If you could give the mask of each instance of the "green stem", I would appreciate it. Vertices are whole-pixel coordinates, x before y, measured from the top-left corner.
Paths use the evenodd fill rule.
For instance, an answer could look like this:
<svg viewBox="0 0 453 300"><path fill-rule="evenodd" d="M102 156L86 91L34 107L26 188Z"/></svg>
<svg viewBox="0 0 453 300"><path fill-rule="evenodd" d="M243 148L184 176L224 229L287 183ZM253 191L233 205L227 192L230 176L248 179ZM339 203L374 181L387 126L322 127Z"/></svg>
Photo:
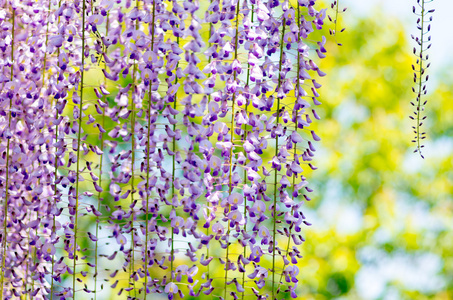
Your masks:
<svg viewBox="0 0 453 300"><path fill-rule="evenodd" d="M28 288L28 279L26 276L24 279L24 288L26 292ZM26 274L29 274L30 261L27 258L26 270ZM30 242L30 229L27 230L28 241ZM24 296L26 300L26 295L24 295ZM27 255L28 257L28 254Z"/></svg>
<svg viewBox="0 0 453 300"><path fill-rule="evenodd" d="M53 276L54 272L54 267L55 259L53 254L51 261L51 280L50 299L53 300L54 282ZM55 155L54 169L55 168L54 176L54 180L56 181L58 177L58 159ZM54 188L54 204L55 208L53 209L56 209L56 197L58 190L57 191L57 186L55 183ZM53 215L52 233L55 233L56 227L56 222L55 215ZM58 142L59 125L56 125L55 141ZM57 55L59 58L60 52L60 48L57 48ZM57 109L56 112L56 121L59 117L59 114ZM60 68L60 61L58 58L58 68ZM59 2L59 9L61 6L61 0ZM58 18L58 24L60 21L60 15ZM55 146L55 153L57 152L57 148Z"/></svg>
<svg viewBox="0 0 453 300"><path fill-rule="evenodd" d="M76 197L74 225L74 231L73 270L73 299L76 300L76 290L75 288L76 276L77 246L78 205L79 203L79 194L80 156L81 135L82 125L83 94L85 56L84 52L85 46L85 21L86 1L83 1L82 16L82 41L81 74L80 91L79 114L78 122L77 147L77 152L76 175Z"/></svg>
<svg viewBox="0 0 453 300"><path fill-rule="evenodd" d="M207 267L207 280L209 280L210 274L210 265L208 262ZM209 257L209 245L206 245L206 259L210 258ZM208 40L212 35L212 24L209 24L209 35ZM211 101L211 94L208 94L208 108ZM208 64L210 64L212 58L210 54L208 57ZM209 236L209 227L207 227L206 230L206 236ZM210 213L209 206L210 208L210 202L207 202L208 209L207 212ZM208 42L208 47L209 49L212 45L212 43L210 42ZM210 0L210 4L212 4L213 0ZM208 13L211 14L211 13L212 12ZM208 139L209 141L209 136Z"/></svg>
<svg viewBox="0 0 453 300"><path fill-rule="evenodd" d="M96 239L95 246L95 267L94 290L94 300L98 299L97 298L97 289L98 267L98 242ZM100 148L102 152L100 157L99 170L99 186L103 187L102 186L102 177L103 173L102 170L103 166L104 138L104 134L101 132ZM105 128L105 108L102 108L102 128ZM106 36L108 36L109 26L109 15L107 12L106 29ZM98 238L99 228L99 217L97 217L96 224L96 238ZM101 196L101 192L98 192L98 198L97 209L99 212L100 208ZM108 102L107 96L104 95L104 102ZM108 79L104 78L104 85L107 85L107 80ZM104 60L104 69L107 69L107 65Z"/></svg>
<svg viewBox="0 0 453 300"><path fill-rule="evenodd" d="M423 45L424 25L425 7L424 9L425 2L426 1L422 0L421 8L422 8L421 14L420 43L420 51L419 76L418 88L417 115L417 122L416 126L417 138L417 148L420 155L423 159L423 156L421 152L421 147L420 142L421 138L420 129L421 97L423 88L422 87L423 84L422 80L423 76L422 74L423 70L423 51L424 53Z"/></svg>
<svg viewBox="0 0 453 300"><path fill-rule="evenodd" d="M170 265L171 272L170 274L171 278L171 282L173 282L174 278L173 274L174 270L174 229L175 228L171 227L171 246ZM175 161L176 155L175 156L176 146L176 141L174 136L173 139L173 146L172 152L173 150L172 163L172 176L173 180L175 178L176 160ZM175 194L175 191L174 180L172 182L172 202ZM176 111L177 101L177 91L175 94L174 104L173 102L173 107ZM175 132L176 128L176 124L173 124L173 131ZM175 82L175 86L178 82L178 78L176 75ZM177 40L177 44L179 45L180 40L178 35ZM176 69L177 70L179 66L179 62L177 62ZM174 209L174 207L172 204L172 209Z"/></svg>
<svg viewBox="0 0 453 300"><path fill-rule="evenodd" d="M46 69L47 57L47 51L45 51L44 54L44 64L42 73L43 87L44 85L44 77ZM46 30L46 34L45 45L47 49L48 40L49 22L47 18L47 21ZM49 10L48 17L50 16L51 2L50 0L49 0L49 4L48 9Z"/></svg>
<svg viewBox="0 0 453 300"><path fill-rule="evenodd" d="M36 260L36 254L37 250L36 247L33 247L32 257L31 261L33 265L35 264ZM36 270L31 274L32 278L32 282L31 292L35 291L34 290L34 286L35 280L33 278L34 278L34 274L36 271ZM39 235L38 234L38 230L36 227L35 232L35 236ZM36 217L38 218L38 213L36 213ZM32 300L31 294L30 296L30 300ZM38 179L38 185L40 184Z"/></svg>
<svg viewBox="0 0 453 300"><path fill-rule="evenodd" d="M45 39L45 46L47 49L49 30L49 23L50 23L48 19L50 15L51 5L51 1L49 0L48 9L47 21ZM45 51L44 54L43 64L42 75L42 86L45 86L45 73L47 65L47 51ZM36 258L36 247L34 247L32 258L32 263L34 263ZM34 276L32 276L32 285L31 292L35 291L34 290ZM27 281L25 281L25 286L27 286ZM28 265L27 267L27 275L28 273ZM39 178L38 180L38 184L40 182ZM27 287L24 289L27 290ZM38 214L37 212L37 216L38 218ZM36 228L36 232L37 234L37 230ZM30 295L30 299L32 299L31 297Z"/></svg>
<svg viewBox="0 0 453 300"><path fill-rule="evenodd" d="M54 282L53 276L54 272L54 264L55 260L53 254L51 261L51 282L50 295L50 299L52 299L53 298ZM55 180L57 180L58 172L58 159L55 155L54 169L55 168L54 176ZM56 204L57 186L58 185L54 184L54 209L56 209ZM52 232L53 233L55 233L56 227L56 222L55 215L53 215ZM55 140L58 141L58 133L59 127L60 126L56 125L56 135ZM57 109L56 115L56 119L60 118L59 117L58 111Z"/></svg>
<svg viewBox="0 0 453 300"><path fill-rule="evenodd" d="M273 214L274 219L273 226L273 242L272 265L272 300L276 299L275 298L275 260L276 252L275 254L276 246L276 234L277 208L276 210L277 202L277 181L278 171L279 170L275 169L274 184L275 182L274 191ZM283 49L284 43L283 39L285 34L285 19L284 17L282 22L283 26L281 39L280 44L279 74L278 83L277 89L281 83L281 73L283 54ZM277 114L276 122L277 126L279 124L280 110L280 99L277 95L277 110L276 114ZM276 136L275 141L275 157L279 156L278 155L278 136Z"/></svg>
<svg viewBox="0 0 453 300"><path fill-rule="evenodd" d="M136 122L135 117L135 104L134 99L135 81L135 77L137 65L134 60L133 72L132 77L131 100L131 110L132 108L131 117L131 145L132 151L131 175L131 205L134 201L135 185L135 151L136 146L135 143L135 126ZM131 259L130 264L129 275L129 279L132 280L133 287L135 297L136 297L135 280L132 276L135 269L135 253L134 230L134 220L135 216L134 212L134 208L131 208L132 212L131 213ZM138 20L136 20L135 30L138 30ZM136 0L136 7L138 10L138 0ZM129 295L131 295L132 291L133 290L129 291Z"/></svg>
<svg viewBox="0 0 453 300"><path fill-rule="evenodd" d="M5 194L4 210L3 212L4 220L3 224L2 249L1 275L0 278L0 296L3 296L4 282L5 265L6 255L6 251L7 225L8 201L9 169L9 162L10 142L11 138L7 139L6 160L6 171ZM12 12L12 27L11 58L11 62L15 61L14 60L14 49L15 27L15 11L13 7ZM12 127L11 126L11 117L12 119L11 111L13 103L11 97L8 115L8 128ZM10 81L13 81L13 68L14 64L12 62L10 73L11 71Z"/></svg>
<svg viewBox="0 0 453 300"><path fill-rule="evenodd" d="M94 288L94 300L96 300L97 294L97 288L98 266L98 240L96 240L95 245L95 267ZM100 157L99 172L99 186L102 186L102 177L103 159L103 155L102 153ZM99 230L99 217L96 217L96 228L95 230L96 238L98 238ZM104 150L104 136L102 132L101 133L100 148L103 153ZM100 208L101 196L101 192L98 192L98 198L97 209L99 212ZM102 126L104 129L105 121L105 108L103 108L102 121ZM104 100L106 100L106 97L104 97Z"/></svg>
<svg viewBox="0 0 453 300"><path fill-rule="evenodd" d="M335 16L334 29L334 33L335 43L336 41L337 45L340 45L341 46L338 42L336 38L337 36L336 37L337 31L337 26L339 11L339 0L337 0L336 3ZM299 7L298 5L298 9L299 11Z"/></svg>
<svg viewBox="0 0 453 300"><path fill-rule="evenodd" d="M148 226L149 218L148 220L149 206L149 182L150 166L149 162L150 158L150 140L151 116L152 91L152 83L150 82L149 92L148 109L148 122L146 156L147 165L146 172L146 205L145 216L146 220L145 237L145 264L144 269L145 275L144 300L146 300L147 296L148 274ZM154 49L154 36L155 10L155 6L153 2L152 16L151 37L151 51L155 50Z"/></svg>
<svg viewBox="0 0 453 300"><path fill-rule="evenodd" d="M300 54L301 53L297 52L297 76L296 91L297 91L296 102L299 95L300 79ZM289 251L291 236L292 227L290 227L289 230L287 244L285 254L287 256ZM292 199L294 202L294 195L296 180L296 174L293 174L292 187ZM295 130L293 131L297 132L298 126L298 111L296 111L295 120ZM298 25L300 29L300 9L298 5L297 9L298 15ZM295 162L296 159L297 153L297 147L295 144L294 149L294 154L293 158ZM283 272L280 277L279 283L277 287L277 291L278 290L281 284L283 276ZM300 32L299 30L298 39L299 41L300 39ZM294 209L292 207L291 212L293 215Z"/></svg>
<svg viewBox="0 0 453 300"><path fill-rule="evenodd" d="M132 138L131 146L132 150L131 174L131 205L134 201L135 183L134 176L135 178L135 170L134 166L135 160L135 136L134 132L135 128L135 104L133 98L134 88L131 93L132 94L131 101L132 106L131 121L131 140ZM131 217L131 250L130 273L130 279L132 279L132 274L134 270L135 260L134 234L134 220L135 216L134 211L132 208ZM135 291L135 280L133 284ZM135 72L135 65L134 67L134 74ZM132 289L129 293L131 294Z"/></svg>
<svg viewBox="0 0 453 300"><path fill-rule="evenodd" d="M151 121L150 123L151 114L150 116L151 110L150 111L151 103L151 85L149 91L149 96L148 119L147 143L146 152L147 150L146 159L147 163L146 174L146 203L145 216L146 220L145 237L145 252L144 250L145 261L144 270L145 274L144 295L144 299L146 300L147 295L148 273L148 239L149 241L148 232L148 224L149 220L148 216L149 212L149 180L150 166L149 162L150 158L149 156L150 148L150 131Z"/></svg>
<svg viewBox="0 0 453 300"><path fill-rule="evenodd" d="M232 180L232 167L233 147L234 125L235 116L235 112L234 114L235 107L236 93L233 93L232 102L232 113L231 124L230 131L231 129L230 141L232 144L230 149L229 164L229 195L231 195L233 189ZM229 266L229 243L230 227L227 220L227 235L226 244L227 242L226 249L226 255L224 285L224 299L226 299L227 291L228 270ZM234 59L237 60L239 34L238 30L239 24L239 9L240 1L238 1L236 8L236 27L235 46L235 50ZM237 73L235 70L233 75L234 81L236 81ZM228 203L227 207L228 209L227 213L229 212L230 206Z"/></svg>
<svg viewBox="0 0 453 300"><path fill-rule="evenodd" d="M242 300L244 300L245 294L245 278L246 272L243 272L242 279L242 287L244 288L244 292L242 292ZM244 205L243 216L245 219L247 214L246 203L246 197L244 197ZM247 73L246 86L250 85L249 84L250 68L251 67L247 68ZM248 184L247 183L247 171L248 170L244 169L244 185ZM252 3L251 16L251 21L253 24L254 14L254 6ZM244 141L248 140L247 139L247 132L248 134L247 127L244 132ZM247 247L244 247L243 251L243 255L245 259L247 252ZM248 114L248 107L249 103L247 101L245 109L246 114ZM245 222L244 227L244 232L248 231L247 230L247 222Z"/></svg>

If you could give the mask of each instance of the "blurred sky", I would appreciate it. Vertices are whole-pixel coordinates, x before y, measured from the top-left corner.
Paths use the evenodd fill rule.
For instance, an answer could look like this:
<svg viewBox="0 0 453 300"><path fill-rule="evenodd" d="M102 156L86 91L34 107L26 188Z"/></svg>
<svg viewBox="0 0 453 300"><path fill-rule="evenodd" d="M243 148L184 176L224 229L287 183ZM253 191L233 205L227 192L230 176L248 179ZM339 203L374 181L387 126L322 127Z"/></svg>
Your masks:
<svg viewBox="0 0 453 300"><path fill-rule="evenodd" d="M445 71L447 66L453 66L453 19L451 15L453 12L453 0L435 0L431 3L425 5L427 9L435 9L436 11L432 14L433 18L432 27L432 46L428 53L430 55L431 67L430 73L433 78L438 79L441 74ZM417 18L412 12L412 6L417 6L417 0L367 0L363 1L351 0L340 0L340 7L346 7L351 11L350 15L363 14L372 14L377 6L381 6L386 13L391 17L397 18L401 20L405 26L409 39L411 34L418 34L416 27L416 22ZM347 19L347 13L341 17ZM415 46L415 42L411 42L411 47Z"/></svg>

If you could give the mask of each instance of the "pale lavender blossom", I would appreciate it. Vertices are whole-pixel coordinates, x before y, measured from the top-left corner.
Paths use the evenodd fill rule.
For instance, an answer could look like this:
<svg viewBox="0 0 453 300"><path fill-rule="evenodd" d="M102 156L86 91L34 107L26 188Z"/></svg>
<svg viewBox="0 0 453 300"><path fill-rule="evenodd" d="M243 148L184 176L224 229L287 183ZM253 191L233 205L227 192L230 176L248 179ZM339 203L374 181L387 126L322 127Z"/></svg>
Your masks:
<svg viewBox="0 0 453 300"><path fill-rule="evenodd" d="M169 298L206 295L230 299L254 293L258 299L267 293L275 300L283 285L295 298L299 271L295 265L301 256L297 246L304 242L301 227L311 225L300 210L312 190L303 174L305 168L313 168L314 142L321 139L309 126L320 117L316 110L320 86L313 77L326 75L318 66L325 53L326 38L312 43L312 33L323 28L326 12L314 1L298 0L298 7L287 1L263 0L213 1L207 6L195 1L128 0L74 1L0 1L0 87L0 143L1 253L2 257L1 294L6 299L17 297L75 299L81 294L98 295L104 280L114 293L136 299L163 293ZM213 267L224 272L224 282L220 287L213 278ZM107 264L122 266L105 274L101 269ZM270 258L272 268L260 266ZM241 253L234 253L232 245L239 246Z"/></svg>

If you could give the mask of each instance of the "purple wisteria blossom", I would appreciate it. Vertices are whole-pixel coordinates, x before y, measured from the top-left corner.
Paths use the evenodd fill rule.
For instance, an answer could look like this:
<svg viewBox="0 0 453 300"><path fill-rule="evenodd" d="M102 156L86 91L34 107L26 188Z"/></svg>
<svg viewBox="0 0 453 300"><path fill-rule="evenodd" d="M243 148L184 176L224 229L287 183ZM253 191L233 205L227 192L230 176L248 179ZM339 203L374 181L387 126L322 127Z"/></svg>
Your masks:
<svg viewBox="0 0 453 300"><path fill-rule="evenodd" d="M83 294L96 299L104 288L128 299L149 299L156 293L172 298L214 296L223 299L275 299L289 296L296 298L304 225L310 225L301 211L312 190L303 172L308 168L316 169L313 158L320 136L309 127L316 119L320 85L315 79L326 74L318 66L326 51L326 38L314 42L312 33L323 28L326 12L315 1L241 0L184 1L138 0L62 1L48 0L28 1L0 0L0 215L1 299L74 299Z"/></svg>

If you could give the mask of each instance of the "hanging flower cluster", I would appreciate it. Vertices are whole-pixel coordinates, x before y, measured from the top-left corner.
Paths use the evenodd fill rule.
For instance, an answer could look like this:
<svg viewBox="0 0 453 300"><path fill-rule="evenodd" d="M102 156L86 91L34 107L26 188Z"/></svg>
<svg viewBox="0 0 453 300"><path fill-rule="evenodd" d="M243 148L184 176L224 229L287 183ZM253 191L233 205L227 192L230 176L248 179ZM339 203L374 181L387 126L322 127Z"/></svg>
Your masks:
<svg viewBox="0 0 453 300"><path fill-rule="evenodd" d="M29 297L33 299L74 299L85 292L95 298L106 286L129 299L145 299L154 293L165 294L168 298L209 295L225 299L276 299L290 295L295 298L299 279L298 261L301 257L302 227L309 224L302 212L302 207L312 191L303 172L317 169L312 163L318 136L310 127L314 119L320 119L314 108L320 104L316 78L325 75L315 62L325 57L325 38L315 33L323 27L326 10L317 8L316 1L240 0L184 1L138 0L37 0L0 0L0 177L1 265L0 292L3 300Z"/></svg>
<svg viewBox="0 0 453 300"><path fill-rule="evenodd" d="M411 66L414 73L413 79L415 86L411 89L416 95L416 101L411 103L415 110L413 113L415 115L409 115L410 119L415 121L415 126L411 126L415 135L412 141L416 146L414 153L419 153L422 158L424 158L422 151L423 146L422 140L426 138L426 132L422 132L421 128L423 121L428 117L423 115L423 113L427 100L422 101L422 96L427 94L426 84L429 78L426 71L430 65L428 62L429 57L426 53L431 46L431 36L427 36L430 32L431 28L432 16L429 16L436 10L432 9L428 10L424 5L433 2L433 0L417 0L417 5L419 6L420 12L413 5L413 13L418 16L417 23L417 28L420 32L419 36L411 36L418 46L413 48L413 53L417 56L416 64Z"/></svg>
<svg viewBox="0 0 453 300"><path fill-rule="evenodd" d="M331 9L335 11L335 15L333 19L329 14L328 17L329 21L333 23L334 23L334 29L329 29L329 34L335 38L335 41L338 46L342 46L342 44L338 42L336 38L339 31L341 33L345 31L345 27L340 30L338 28L339 18L339 14L346 12L347 8L342 8L344 9L340 10L340 1L338 0L334 0L331 4Z"/></svg>

